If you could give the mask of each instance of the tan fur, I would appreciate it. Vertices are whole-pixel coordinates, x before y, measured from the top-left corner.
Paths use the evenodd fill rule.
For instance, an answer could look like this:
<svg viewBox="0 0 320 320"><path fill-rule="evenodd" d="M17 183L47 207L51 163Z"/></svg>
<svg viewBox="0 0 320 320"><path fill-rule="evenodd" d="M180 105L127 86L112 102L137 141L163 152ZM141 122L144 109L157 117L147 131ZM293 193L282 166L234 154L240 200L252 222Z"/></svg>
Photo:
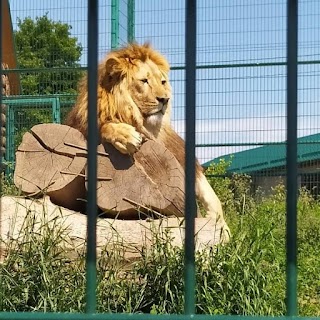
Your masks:
<svg viewBox="0 0 320 320"><path fill-rule="evenodd" d="M101 139L111 143L120 151L124 153L130 153L138 148L141 141L141 134L150 138L157 138L161 129L162 123L169 123L170 115L170 107L171 89L168 77L169 68L169 64L159 53L155 51L147 44L142 46L133 44L125 48L114 51L108 54L103 62L99 65L98 72L98 125ZM79 88L79 94L74 108L67 117L66 124L76 128L87 137L87 80L85 76L80 83ZM159 122L154 125L149 123L144 115L159 111L163 106L165 115L159 114ZM157 99L167 99L169 102L162 105ZM149 83L143 83L146 79Z"/></svg>
<svg viewBox="0 0 320 320"><path fill-rule="evenodd" d="M176 157L180 164L184 167L185 156L184 141L172 128L170 124L171 96L171 88L168 75L170 67L166 59L148 44L142 45L132 44L121 49L110 52L98 67L98 126L101 140L111 143L122 153L132 153L138 150L144 137L162 142ZM86 77L80 82L78 98L74 107L68 115L66 124L76 128L87 137L87 81ZM197 180L197 196L208 210L208 215L215 219L220 219L224 222L223 215L220 202L217 197L211 201L210 196L215 195L214 191L209 192L207 183L202 183L205 179L201 167L197 162L196 170ZM225 241L228 241L229 229L225 223Z"/></svg>

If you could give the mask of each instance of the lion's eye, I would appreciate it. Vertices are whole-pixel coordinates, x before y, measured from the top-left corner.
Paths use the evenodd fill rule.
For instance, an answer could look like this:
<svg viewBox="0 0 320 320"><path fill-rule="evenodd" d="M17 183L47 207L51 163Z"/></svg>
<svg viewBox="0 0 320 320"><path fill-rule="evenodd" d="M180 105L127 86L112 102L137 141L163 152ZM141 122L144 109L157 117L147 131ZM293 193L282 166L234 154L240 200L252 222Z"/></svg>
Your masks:
<svg viewBox="0 0 320 320"><path fill-rule="evenodd" d="M142 79L140 80L144 83L148 83L148 79L144 78L146 79Z"/></svg>
<svg viewBox="0 0 320 320"><path fill-rule="evenodd" d="M164 85L168 82L166 80L162 80L162 85Z"/></svg>

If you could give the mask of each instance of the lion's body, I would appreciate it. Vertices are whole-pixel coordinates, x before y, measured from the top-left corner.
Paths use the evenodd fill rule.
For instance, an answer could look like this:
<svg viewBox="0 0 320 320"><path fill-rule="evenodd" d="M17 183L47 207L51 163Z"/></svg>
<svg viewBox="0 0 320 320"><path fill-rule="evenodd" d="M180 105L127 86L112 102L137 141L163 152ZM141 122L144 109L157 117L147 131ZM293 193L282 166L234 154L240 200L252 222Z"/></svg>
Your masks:
<svg viewBox="0 0 320 320"><path fill-rule="evenodd" d="M133 153L138 150L144 138L154 139L164 144L175 156L182 166L184 166L185 153L183 140L172 128L170 124L171 100L171 88L168 75L170 67L167 61L163 56L148 45L137 45L133 44L108 54L103 62L98 67L98 99L97 103L98 113L98 125L101 141L112 143L121 153ZM221 203L209 185L202 172L201 166L197 163L196 169L197 177L196 193L198 197L203 203L209 215L217 219L223 217ZM80 83L78 98L74 107L67 117L66 124L75 128L87 136L87 81L85 77Z"/></svg>

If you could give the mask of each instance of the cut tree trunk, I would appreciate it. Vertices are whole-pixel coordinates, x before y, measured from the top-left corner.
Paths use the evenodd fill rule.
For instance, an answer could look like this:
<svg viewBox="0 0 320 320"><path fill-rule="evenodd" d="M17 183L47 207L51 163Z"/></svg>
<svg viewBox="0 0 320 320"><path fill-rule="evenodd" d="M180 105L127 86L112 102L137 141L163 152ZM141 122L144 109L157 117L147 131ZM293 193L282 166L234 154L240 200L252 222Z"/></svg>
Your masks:
<svg viewBox="0 0 320 320"><path fill-rule="evenodd" d="M69 144L73 144L85 148L86 142L82 134L77 130L68 126L57 124L41 124L33 127L30 132L26 133L16 153L16 165L14 175L14 182L21 191L27 194L38 195L46 194L50 196L51 200L58 205L75 210L84 210L85 204L83 200L86 195L84 176L84 171L86 163L86 152Z"/></svg>
<svg viewBox="0 0 320 320"><path fill-rule="evenodd" d="M181 166L174 156L164 145L154 141L150 140L142 144L141 148L133 156L127 155L123 155L110 144L99 145L98 150L107 153L108 157L98 154L98 178L97 201L98 205L109 217L128 218L134 218L153 215L159 213L162 215L172 215L180 217L184 216L184 172Z"/></svg>
<svg viewBox="0 0 320 320"><path fill-rule="evenodd" d="M184 216L184 170L171 152L162 144L149 140L144 143L141 148L133 155L124 155L114 148L111 144L99 145L97 153L98 168L97 181L97 204L107 217L115 217L127 219L135 219L150 216L172 215L180 217ZM87 172L86 163L87 157L86 142L82 134L75 129L64 125L54 124L41 124L33 127L30 133L25 134L16 154L16 165L14 177L14 181L17 187L27 194L48 194L54 203L70 209L84 211L85 202L76 199L84 199L86 195L86 182Z"/></svg>

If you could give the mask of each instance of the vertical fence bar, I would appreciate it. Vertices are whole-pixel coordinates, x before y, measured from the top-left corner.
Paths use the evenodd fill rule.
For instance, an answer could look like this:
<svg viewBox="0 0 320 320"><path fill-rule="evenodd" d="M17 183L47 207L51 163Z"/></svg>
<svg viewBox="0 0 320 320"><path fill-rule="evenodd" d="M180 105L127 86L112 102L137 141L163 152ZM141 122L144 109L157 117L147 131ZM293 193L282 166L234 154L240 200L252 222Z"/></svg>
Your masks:
<svg viewBox="0 0 320 320"><path fill-rule="evenodd" d="M16 105L12 105L8 104L6 104L6 116L7 114L6 121L6 149L5 153L6 169L6 175L8 176L12 175L13 171L14 160L15 154L15 129L14 125L15 121L15 115Z"/></svg>
<svg viewBox="0 0 320 320"><path fill-rule="evenodd" d="M97 196L96 188L97 168L97 160L96 156L98 136L97 119L97 76L98 54L98 0L88 0L88 177L87 216L88 214L87 237L87 249L86 272L86 313L96 313L96 226L97 204L96 196Z"/></svg>
<svg viewBox="0 0 320 320"><path fill-rule="evenodd" d="M57 96L57 98L54 98L53 105L53 122L56 123L60 124L61 122L61 107L60 100Z"/></svg>
<svg viewBox="0 0 320 320"><path fill-rule="evenodd" d="M196 206L195 195L195 126L196 86L196 0L186 0L186 26L185 33L186 57L185 61L186 65L186 70L185 74L186 80L186 98L186 147L185 158L186 167L185 190L186 194L185 205L185 249L185 307L184 305L185 314L195 314L195 308L195 243L194 239L195 221Z"/></svg>
<svg viewBox="0 0 320 320"><path fill-rule="evenodd" d="M2 40L3 32L2 28L3 6L3 2L4 1L0 0L0 77L2 80L2 74L3 70L2 65ZM0 149L0 169L2 172L3 164L3 157L4 155ZM1 129L3 124L1 122L1 116L0 119L0 141L2 141L2 136L3 134ZM2 90L1 88L0 97L0 106L2 109L2 98L3 100L2 94ZM0 181L0 196L2 195L2 178ZM1 218L2 201L0 197L0 218L1 220ZM0 234L2 234L1 225L0 223ZM0 246L0 253L2 256L2 250Z"/></svg>
<svg viewBox="0 0 320 320"><path fill-rule="evenodd" d="M297 66L298 44L298 0L288 0L287 3L287 197L286 199L287 207L287 290L286 294L287 316L297 316L297 177L297 101Z"/></svg>
<svg viewBox="0 0 320 320"><path fill-rule="evenodd" d="M111 7L111 48L114 49L118 47L119 43L119 0L112 0Z"/></svg>
<svg viewBox="0 0 320 320"><path fill-rule="evenodd" d="M135 39L135 0L128 0L127 9L128 7L127 28L127 38L129 43L134 41Z"/></svg>

